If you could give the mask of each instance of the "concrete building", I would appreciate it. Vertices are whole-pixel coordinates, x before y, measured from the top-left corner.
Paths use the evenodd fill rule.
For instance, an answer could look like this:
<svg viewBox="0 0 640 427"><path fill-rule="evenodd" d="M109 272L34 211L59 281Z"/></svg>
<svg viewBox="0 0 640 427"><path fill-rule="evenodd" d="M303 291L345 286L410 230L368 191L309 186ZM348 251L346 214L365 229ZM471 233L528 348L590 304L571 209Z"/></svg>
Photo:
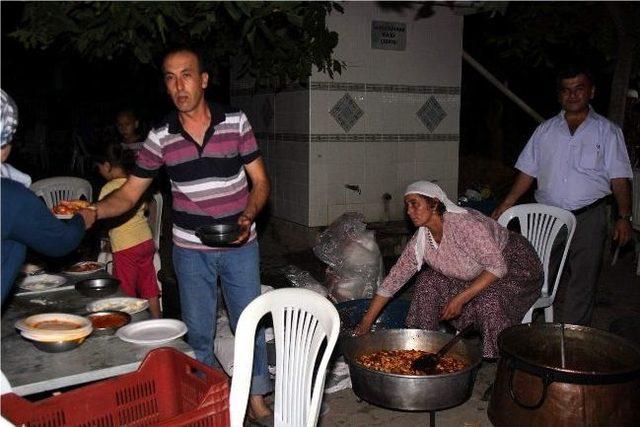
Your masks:
<svg viewBox="0 0 640 427"><path fill-rule="evenodd" d="M435 15L414 21L414 12L397 13L380 9L376 2L345 2L343 15L334 11L327 19L329 28L339 33L339 43L335 51L335 58L344 61L347 67L332 79L326 74L314 72L305 85L295 85L277 93L255 92L249 82L232 81L231 103L246 112L258 137L272 183L271 210L272 217L310 228L328 225L346 211L362 212L368 222L401 220L403 216L403 192L407 184L419 179L436 180L454 201L457 195L463 17L446 7L434 7Z"/></svg>

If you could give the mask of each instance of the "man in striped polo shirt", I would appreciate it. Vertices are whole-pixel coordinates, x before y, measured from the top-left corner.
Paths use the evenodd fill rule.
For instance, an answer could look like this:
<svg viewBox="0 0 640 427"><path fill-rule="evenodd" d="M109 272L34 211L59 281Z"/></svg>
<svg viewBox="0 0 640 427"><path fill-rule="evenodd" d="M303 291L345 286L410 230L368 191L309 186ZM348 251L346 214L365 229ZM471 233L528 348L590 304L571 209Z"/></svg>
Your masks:
<svg viewBox="0 0 640 427"><path fill-rule="evenodd" d="M188 342L194 348L197 360L213 365L213 341L216 328L217 278L221 278L222 290L234 331L241 312L253 299L260 295L259 254L254 221L268 199L270 186L251 126L243 112L206 101L204 96L209 77L202 67L201 55L189 48L171 50L163 59L163 73L167 91L176 108L159 126L151 130L138 155L136 168L122 187L97 204L97 216L101 219L120 215L133 208L150 185L161 166L165 166L171 182L173 201L173 261L178 280L183 318L188 327ZM259 332L256 337L249 415L255 418L268 417L271 413L262 396L273 389L268 373L264 332ZM237 222L241 227L241 234L233 247L219 248L205 246L194 232L205 224ZM252 184L249 190L247 175Z"/></svg>

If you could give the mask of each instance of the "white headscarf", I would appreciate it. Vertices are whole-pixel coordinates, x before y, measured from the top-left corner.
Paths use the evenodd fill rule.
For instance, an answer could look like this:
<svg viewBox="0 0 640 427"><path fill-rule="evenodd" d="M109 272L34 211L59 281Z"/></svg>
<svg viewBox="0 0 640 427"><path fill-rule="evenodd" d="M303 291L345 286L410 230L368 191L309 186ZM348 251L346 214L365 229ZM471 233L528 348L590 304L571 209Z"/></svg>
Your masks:
<svg viewBox="0 0 640 427"><path fill-rule="evenodd" d="M17 127L18 121L18 110L16 105L12 98L1 89L0 90L0 146L3 147L11 141Z"/></svg>
<svg viewBox="0 0 640 427"><path fill-rule="evenodd" d="M444 204L447 212L456 213L466 213L467 210L458 206L452 201L447 196L439 186L429 181L417 181L408 186L404 194L405 196L409 194L418 194L437 199ZM431 233L425 226L419 227L416 233L416 244L414 248L415 255L419 270L422 266L428 237Z"/></svg>
<svg viewBox="0 0 640 427"><path fill-rule="evenodd" d="M1 89L0 90L0 147L4 147L10 143L16 130L18 123L18 110L16 105L12 98ZM3 161L0 165L0 177L7 178L19 182L28 187L31 185L31 177Z"/></svg>

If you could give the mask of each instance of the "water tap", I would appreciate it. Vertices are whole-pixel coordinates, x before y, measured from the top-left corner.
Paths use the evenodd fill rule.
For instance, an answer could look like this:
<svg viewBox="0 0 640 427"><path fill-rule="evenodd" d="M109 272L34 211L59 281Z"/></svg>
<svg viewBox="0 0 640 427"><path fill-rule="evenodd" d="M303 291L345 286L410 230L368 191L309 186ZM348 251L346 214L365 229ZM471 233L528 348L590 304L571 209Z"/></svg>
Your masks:
<svg viewBox="0 0 640 427"><path fill-rule="evenodd" d="M345 184L345 188L357 192L360 196L361 194L361 190L359 186L360 185Z"/></svg>

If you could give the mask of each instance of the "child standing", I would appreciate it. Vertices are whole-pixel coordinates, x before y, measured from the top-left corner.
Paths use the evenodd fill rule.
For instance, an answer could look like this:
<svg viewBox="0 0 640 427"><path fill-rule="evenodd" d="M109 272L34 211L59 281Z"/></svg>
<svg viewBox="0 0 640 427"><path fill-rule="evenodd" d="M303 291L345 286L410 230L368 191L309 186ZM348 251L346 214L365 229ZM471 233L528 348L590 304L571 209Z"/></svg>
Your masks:
<svg viewBox="0 0 640 427"><path fill-rule="evenodd" d="M137 153L142 146L145 138L142 134L140 127L140 121L139 119L133 110L127 109L128 110L123 110L117 113L116 118L116 127L122 139L121 145L124 149L131 150Z"/></svg>
<svg viewBox="0 0 640 427"><path fill-rule="evenodd" d="M130 296L138 296L148 300L150 313L155 318L160 318L159 289L153 259L156 250L149 225L144 214L146 203L140 203L129 212L116 219L109 231L110 242L113 255L113 275L121 281L121 287L124 293ZM110 193L123 185L135 160L135 153L130 150L125 149L119 144L110 144L103 148L102 153L96 157L96 163L99 173L108 181L103 187L99 196L100 201Z"/></svg>

